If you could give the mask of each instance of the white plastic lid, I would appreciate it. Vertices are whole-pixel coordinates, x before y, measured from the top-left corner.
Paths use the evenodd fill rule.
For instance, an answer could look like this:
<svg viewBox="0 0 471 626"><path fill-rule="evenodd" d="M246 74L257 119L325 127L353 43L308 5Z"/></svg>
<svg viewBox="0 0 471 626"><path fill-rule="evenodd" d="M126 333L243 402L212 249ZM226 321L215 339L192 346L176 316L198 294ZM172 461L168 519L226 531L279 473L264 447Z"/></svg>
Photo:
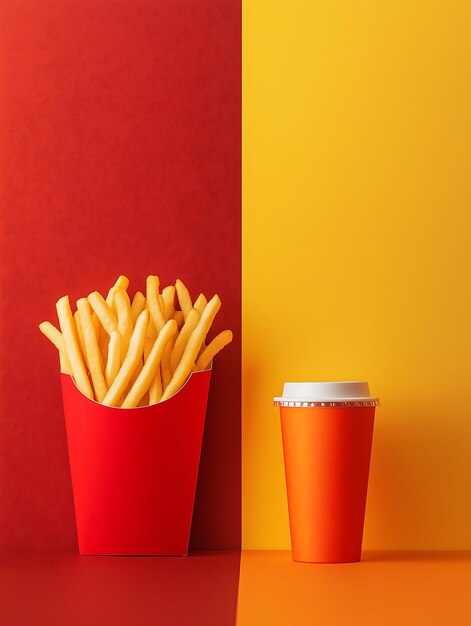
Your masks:
<svg viewBox="0 0 471 626"><path fill-rule="evenodd" d="M275 405L288 406L335 406L344 404L347 406L375 406L379 403L379 399L370 395L368 383L364 381L345 381L341 382L288 382L284 383L283 396L274 398Z"/></svg>

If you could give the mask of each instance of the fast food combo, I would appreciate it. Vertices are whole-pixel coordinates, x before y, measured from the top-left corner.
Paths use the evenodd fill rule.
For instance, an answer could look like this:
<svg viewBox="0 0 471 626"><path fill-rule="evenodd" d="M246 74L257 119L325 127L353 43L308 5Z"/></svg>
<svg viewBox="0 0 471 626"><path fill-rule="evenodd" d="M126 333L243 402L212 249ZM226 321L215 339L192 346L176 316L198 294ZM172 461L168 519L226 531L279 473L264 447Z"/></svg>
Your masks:
<svg viewBox="0 0 471 626"><path fill-rule="evenodd" d="M158 275L147 276L145 294L138 290L131 299L128 293L129 280L121 274L105 296L96 291L77 300L74 312L67 294L56 302L58 327L47 320L38 326L59 351L61 382L80 554L187 555L205 418L213 359L234 337L229 329L209 339L211 328L222 302L217 294L208 300L202 293L193 301L188 289L180 279L161 290Z"/></svg>

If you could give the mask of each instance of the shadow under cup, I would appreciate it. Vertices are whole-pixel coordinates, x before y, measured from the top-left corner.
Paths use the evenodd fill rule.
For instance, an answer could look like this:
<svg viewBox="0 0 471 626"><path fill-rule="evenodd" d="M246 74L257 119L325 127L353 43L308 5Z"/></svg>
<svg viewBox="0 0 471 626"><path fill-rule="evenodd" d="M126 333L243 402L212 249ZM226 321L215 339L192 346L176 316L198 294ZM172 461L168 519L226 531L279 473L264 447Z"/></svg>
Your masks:
<svg viewBox="0 0 471 626"><path fill-rule="evenodd" d="M211 370L192 373L185 385L173 396L164 402L149 406L127 409L106 406L89 399L80 392L69 375L61 374L61 381L79 548L81 555L187 555L188 550L210 380Z"/></svg>
<svg viewBox="0 0 471 626"><path fill-rule="evenodd" d="M310 398L289 398L285 396L274 400L280 409L293 561L328 563L352 562L361 560L361 552L375 409L379 401L375 398L333 398L322 400ZM322 383L303 383L314 385Z"/></svg>

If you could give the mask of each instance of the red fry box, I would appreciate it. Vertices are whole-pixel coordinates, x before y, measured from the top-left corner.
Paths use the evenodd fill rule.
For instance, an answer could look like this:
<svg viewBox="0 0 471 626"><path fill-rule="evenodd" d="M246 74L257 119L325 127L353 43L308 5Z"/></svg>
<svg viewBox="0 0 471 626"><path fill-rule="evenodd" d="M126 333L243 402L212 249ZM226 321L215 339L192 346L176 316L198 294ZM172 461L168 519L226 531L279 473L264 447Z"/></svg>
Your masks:
<svg viewBox="0 0 471 626"><path fill-rule="evenodd" d="M192 373L187 382L174 396L163 402L151 406L127 409L106 406L89 399L80 392L70 375L61 374L61 380L79 548L80 555L134 555L187 556L188 550L211 370Z"/></svg>

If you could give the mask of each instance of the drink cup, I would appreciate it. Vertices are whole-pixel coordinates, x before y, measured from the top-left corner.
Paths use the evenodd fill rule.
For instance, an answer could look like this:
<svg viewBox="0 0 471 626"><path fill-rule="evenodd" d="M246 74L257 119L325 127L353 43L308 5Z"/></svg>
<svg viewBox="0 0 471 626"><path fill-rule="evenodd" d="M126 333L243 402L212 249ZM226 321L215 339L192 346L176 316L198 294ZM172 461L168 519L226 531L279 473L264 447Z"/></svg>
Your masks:
<svg viewBox="0 0 471 626"><path fill-rule="evenodd" d="M311 383L285 383L282 397L275 398L275 404L280 408L284 459L288 501L293 561L325 563L353 562L361 560L361 552L375 408L379 403L378 398L370 396L368 384L364 382L315 382Z"/></svg>

